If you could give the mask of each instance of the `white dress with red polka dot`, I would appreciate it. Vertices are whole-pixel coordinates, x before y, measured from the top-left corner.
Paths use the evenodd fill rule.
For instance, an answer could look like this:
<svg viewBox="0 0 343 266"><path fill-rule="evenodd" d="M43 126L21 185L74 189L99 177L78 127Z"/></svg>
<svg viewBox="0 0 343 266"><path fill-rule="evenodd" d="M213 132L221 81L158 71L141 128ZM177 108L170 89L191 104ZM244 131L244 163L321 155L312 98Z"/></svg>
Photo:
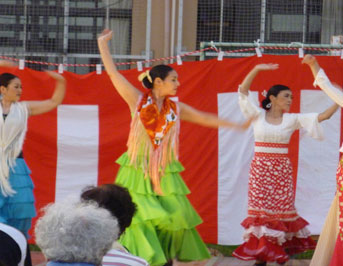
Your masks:
<svg viewBox="0 0 343 266"><path fill-rule="evenodd" d="M293 180L292 165L288 155L288 146L291 136L295 130L303 128L312 137L316 139L323 139L322 129L319 124L317 113L298 114L292 113L283 113L282 122L278 125L271 124L266 121L266 111L258 106L245 94L239 93L239 105L244 115L248 118L252 116L259 117L253 123L253 127L255 142L255 153L251 164L249 178L248 207L248 217L241 223L245 230L243 237L245 242L234 251L233 255L241 259L246 260L276 261L281 264L289 259L289 255L301 252L305 250L314 248L315 243L310 237L310 232L305 226L309 224L297 214L294 203L295 199L295 194Z"/></svg>

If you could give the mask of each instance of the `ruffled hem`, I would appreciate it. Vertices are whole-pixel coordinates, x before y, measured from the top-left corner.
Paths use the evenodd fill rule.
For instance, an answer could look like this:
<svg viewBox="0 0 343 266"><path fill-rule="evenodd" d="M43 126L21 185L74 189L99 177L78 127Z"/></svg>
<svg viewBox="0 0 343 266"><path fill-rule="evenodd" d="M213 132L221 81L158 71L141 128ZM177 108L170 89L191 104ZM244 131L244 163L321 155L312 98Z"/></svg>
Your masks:
<svg viewBox="0 0 343 266"><path fill-rule="evenodd" d="M119 241L124 247L128 249L130 253L145 259L145 260L149 262L149 265L154 266L164 265L168 261L164 254L155 229L151 222L148 221L144 224L133 224L127 228L120 238Z"/></svg>
<svg viewBox="0 0 343 266"><path fill-rule="evenodd" d="M205 245L196 231L195 227L200 224L202 220L197 213L189 201L186 195L190 192L179 174L184 168L177 160L167 166L165 174L161 179L161 184L163 195L157 195L152 188L150 178L144 178L143 170L135 168L129 164L129 158L125 152L117 161L121 166L116 179L115 183L127 188L137 206L137 211L133 219L131 226L127 228L119 242L129 249L130 253L141 257L145 259L152 265L163 265L170 259L177 258L184 261L199 260L209 258L209 254Z"/></svg>
<svg viewBox="0 0 343 266"><path fill-rule="evenodd" d="M289 240L288 240L283 244L283 248L287 251L287 254L292 255L304 252L308 250L312 250L315 249L316 245L316 243L310 236L306 238L302 238L294 237Z"/></svg>
<svg viewBox="0 0 343 266"><path fill-rule="evenodd" d="M296 232L287 232L276 230L270 229L265 226L251 226L244 232L243 239L247 242L251 235L253 235L258 238L260 238L264 236L270 238L276 239L278 244L281 245L289 240L290 240L295 237L304 239L309 237L311 235L309 230L305 227Z"/></svg>
<svg viewBox="0 0 343 266"><path fill-rule="evenodd" d="M296 218L294 221L285 221L267 218L261 217L247 217L241 224L244 228L248 229L252 226L264 226L270 229L287 232L297 232L308 225L308 222L301 217Z"/></svg>
<svg viewBox="0 0 343 266"><path fill-rule="evenodd" d="M335 247L331 258L330 265L331 266L339 266L343 265L343 252L342 254L343 246L343 241L341 240L339 234L338 236L335 245Z"/></svg>
<svg viewBox="0 0 343 266"><path fill-rule="evenodd" d="M294 237L290 240L286 241L283 245L278 245L276 239L269 237L264 236L260 238L258 238L253 235L251 235L248 241L239 246L233 253L233 256L243 260L258 260L262 261L271 262L284 263L289 260L289 256L294 254L303 252L307 250L315 248L315 243L310 237L306 238L298 238Z"/></svg>
<svg viewBox="0 0 343 266"><path fill-rule="evenodd" d="M239 246L233 253L233 256L243 260L256 260L272 262L276 261L278 263L283 263L289 260L289 257L281 246L268 240L268 238L264 237L258 238L254 236L251 236L248 241Z"/></svg>
<svg viewBox="0 0 343 266"><path fill-rule="evenodd" d="M126 152L120 157L118 158L116 162L121 165L116 178L116 183L121 185L136 193L140 194L144 194L157 195L153 190L150 178L145 176L144 172L140 169L136 169L133 165L130 164L130 160ZM163 196L175 194L184 195L191 193L179 174L184 168L179 161L174 161L166 167L164 176L161 179L161 187L163 192Z"/></svg>
<svg viewBox="0 0 343 266"><path fill-rule="evenodd" d="M0 221L16 228L25 234L26 237L28 237L28 231L31 227L31 219L36 216L36 212L34 204L35 202L33 191L34 186L31 179L29 175L31 172L23 159L19 158L20 159L16 159L16 164L13 170L10 171L9 179L11 187L17 192L11 196L3 196L0 192Z"/></svg>
<svg viewBox="0 0 343 266"><path fill-rule="evenodd" d="M194 229L173 231L165 230L155 230L154 225L147 221L145 224L134 225L129 227L121 237L119 242L129 250L129 252L147 260L151 266L158 266L163 265L176 257L179 261L196 261L210 258L210 254L206 246L203 242L197 231Z"/></svg>
<svg viewBox="0 0 343 266"><path fill-rule="evenodd" d="M160 230L157 232L162 248L164 249L164 253L167 259L170 260L176 258L180 261L188 262L189 261L197 261L207 259L211 257L209 252L207 248L197 231L193 228L194 229L180 230L176 231L166 230Z"/></svg>

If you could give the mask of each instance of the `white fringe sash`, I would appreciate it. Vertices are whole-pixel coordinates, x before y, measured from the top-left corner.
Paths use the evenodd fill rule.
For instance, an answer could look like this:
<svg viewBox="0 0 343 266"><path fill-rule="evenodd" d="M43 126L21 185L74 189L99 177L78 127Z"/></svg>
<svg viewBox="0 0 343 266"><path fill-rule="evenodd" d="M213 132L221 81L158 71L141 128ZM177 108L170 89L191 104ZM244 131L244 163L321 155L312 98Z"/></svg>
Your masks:
<svg viewBox="0 0 343 266"><path fill-rule="evenodd" d="M9 174L10 170L15 166L15 161L17 157L21 152L25 136L27 129L27 122L29 114L26 103L16 102L18 103L12 103L9 114L4 122L2 108L0 104L0 108L0 174L0 187L1 191L4 196L10 196L16 193L12 188L9 181Z"/></svg>

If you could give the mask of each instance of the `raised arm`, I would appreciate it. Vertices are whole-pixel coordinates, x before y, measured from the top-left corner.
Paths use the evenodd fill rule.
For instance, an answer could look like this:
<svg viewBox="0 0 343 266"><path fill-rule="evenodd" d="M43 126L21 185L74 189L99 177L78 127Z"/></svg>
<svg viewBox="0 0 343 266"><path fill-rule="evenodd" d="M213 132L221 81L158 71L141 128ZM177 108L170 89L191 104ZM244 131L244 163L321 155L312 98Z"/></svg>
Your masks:
<svg viewBox="0 0 343 266"><path fill-rule="evenodd" d="M232 128L240 130L246 130L250 125L254 119L254 118L248 120L242 124L240 124L232 122L222 119L219 118L214 114L206 112L200 111L186 104L179 102L180 110L180 118L183 120L197 124L203 126L213 128L217 128L221 127Z"/></svg>
<svg viewBox="0 0 343 266"><path fill-rule="evenodd" d="M320 88L336 103L342 107L343 107L343 93L341 88L340 87L333 84L331 82L326 75L323 69L322 69L314 56L307 54L302 61L303 64L307 64L310 68L315 79L315 85L319 85Z"/></svg>
<svg viewBox="0 0 343 266"><path fill-rule="evenodd" d="M323 112L318 115L318 122L321 122L326 120L330 118L331 118L331 117L337 110L339 106L339 105L335 103Z"/></svg>
<svg viewBox="0 0 343 266"><path fill-rule="evenodd" d="M141 93L138 89L133 86L122 74L120 74L113 62L109 49L108 45L108 41L112 39L112 31L105 29L98 38L98 45L101 57L108 75L117 91L120 95L126 102L129 106L132 113L135 110L138 99Z"/></svg>
<svg viewBox="0 0 343 266"><path fill-rule="evenodd" d="M15 67L17 66L14 62L6 60L0 60L0 67Z"/></svg>
<svg viewBox="0 0 343 266"><path fill-rule="evenodd" d="M278 64L258 64L252 69L244 79L240 86L240 92L246 95L248 95L249 90L252 82L256 76L260 71L270 70L274 70L278 69Z"/></svg>
<svg viewBox="0 0 343 266"><path fill-rule="evenodd" d="M63 76L55 72L49 71L45 72L56 81L56 84L54 92L51 98L46 100L40 101L28 101L26 102L28 106L30 113L30 115L36 115L45 113L55 108L60 104L61 104L64 98L66 87L66 82Z"/></svg>

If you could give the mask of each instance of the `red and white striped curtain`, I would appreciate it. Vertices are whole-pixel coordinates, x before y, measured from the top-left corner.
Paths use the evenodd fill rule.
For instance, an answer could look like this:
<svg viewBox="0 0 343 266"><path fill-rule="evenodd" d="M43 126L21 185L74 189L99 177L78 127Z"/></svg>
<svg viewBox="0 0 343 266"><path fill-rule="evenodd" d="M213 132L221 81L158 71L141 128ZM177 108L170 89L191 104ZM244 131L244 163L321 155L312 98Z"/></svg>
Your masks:
<svg viewBox="0 0 343 266"><path fill-rule="evenodd" d="M28 131L24 148L24 156L32 172L32 178L35 184L36 205L38 210L48 203L61 200L71 195L77 196L85 186L114 182L118 168L114 161L126 150L126 143L131 119L129 108L114 89L106 73L81 75L66 72L63 74L67 80L67 92L64 102L55 110L47 114L30 117ZM249 163L252 157L254 144L252 130L241 132L231 130L206 128L182 121L180 140L180 160L187 169L181 174L191 191L189 198L205 222L198 228L205 242L229 245L242 243L242 230L240 223L246 216ZM181 85L178 91L178 99L198 109L215 113L232 121L244 121L238 106L237 88L247 73L258 63L279 63L279 70L268 72L261 72L252 85L252 96L257 100L262 98L261 92L275 84L285 84L293 90L294 100L291 112L321 112L333 102L318 88L313 87L313 77L308 67L301 64L301 59L296 56L278 56L264 55L260 58L254 57L196 62L183 62L182 66L172 65L178 73ZM322 123L325 134L325 140L321 142L313 140L300 132L295 133L291 141L290 155L294 168L294 178L296 189L296 206L301 216L308 220L313 234L319 234L327 212L335 193L335 172L339 157L339 148L341 141L341 109L330 120ZM49 98L53 91L54 85L46 74L28 69L22 70L1 68L0 72L12 72L21 78L23 85L23 100L41 100ZM343 73L343 61L338 57L322 57L317 58L332 81L342 85ZM134 69L121 72L136 86L142 88L137 79L139 73Z"/></svg>

